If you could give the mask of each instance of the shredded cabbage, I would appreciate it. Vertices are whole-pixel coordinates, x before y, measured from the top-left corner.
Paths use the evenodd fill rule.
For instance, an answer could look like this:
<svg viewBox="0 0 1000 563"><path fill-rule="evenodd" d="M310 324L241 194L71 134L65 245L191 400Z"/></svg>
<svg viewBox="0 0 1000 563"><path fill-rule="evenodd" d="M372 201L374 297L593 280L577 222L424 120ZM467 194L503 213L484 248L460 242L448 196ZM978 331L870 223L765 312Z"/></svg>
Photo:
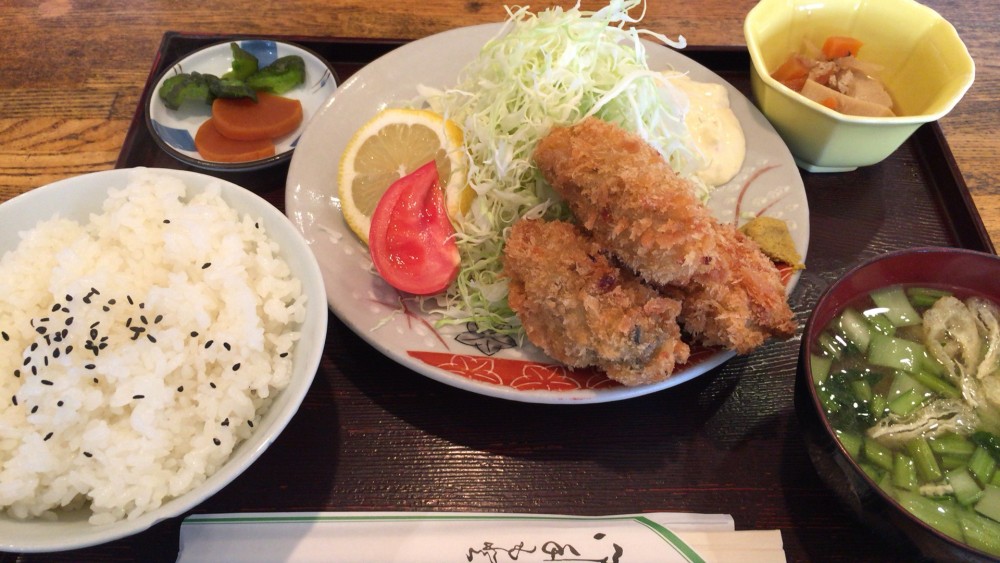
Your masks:
<svg viewBox="0 0 1000 563"><path fill-rule="evenodd" d="M704 164L683 122L688 100L663 75L648 68L641 36L652 36L673 47L684 47L683 36L674 42L662 35L624 25L640 21L627 13L642 0L615 0L597 12L580 11L579 4L570 9L553 8L533 15L527 7L507 8L508 19L499 33L486 44L475 60L463 71L456 86L443 90L421 88L419 101L462 127L471 188L478 194L464 217L454 218L462 261L458 279L445 294L435 297L442 324L476 323L480 330L520 336L520 325L507 303L507 284L502 275L502 253L506 234L513 223L522 217L566 218L569 213L534 167L531 156L538 141L554 126L572 124L593 115L639 134L659 151L679 174L689 178Z"/></svg>

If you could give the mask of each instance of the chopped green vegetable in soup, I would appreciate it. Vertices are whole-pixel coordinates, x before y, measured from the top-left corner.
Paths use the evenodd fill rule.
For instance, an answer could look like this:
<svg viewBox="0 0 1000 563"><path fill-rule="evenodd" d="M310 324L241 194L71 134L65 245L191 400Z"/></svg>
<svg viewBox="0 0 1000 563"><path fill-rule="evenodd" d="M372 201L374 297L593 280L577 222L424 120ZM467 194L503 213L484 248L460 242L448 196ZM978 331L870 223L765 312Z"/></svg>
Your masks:
<svg viewBox="0 0 1000 563"><path fill-rule="evenodd" d="M880 289L842 309L811 346L811 369L822 405L843 446L875 482L906 509L940 531L981 550L1000 556L1000 428L1000 305L979 296L962 296L936 288L896 286Z"/></svg>

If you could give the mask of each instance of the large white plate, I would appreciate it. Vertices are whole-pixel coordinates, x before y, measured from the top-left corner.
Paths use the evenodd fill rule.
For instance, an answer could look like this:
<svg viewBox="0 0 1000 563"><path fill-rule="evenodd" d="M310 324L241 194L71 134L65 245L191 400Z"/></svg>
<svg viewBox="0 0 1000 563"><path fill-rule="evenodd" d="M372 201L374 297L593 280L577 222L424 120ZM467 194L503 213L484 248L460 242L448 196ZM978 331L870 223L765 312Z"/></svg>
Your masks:
<svg viewBox="0 0 1000 563"><path fill-rule="evenodd" d="M732 353L705 349L694 354L691 362L662 383L629 388L614 383L595 371L568 371L532 346L507 347L510 343L487 335L433 328L432 322L372 272L367 249L351 232L342 218L337 191L338 160L352 134L382 108L416 98L418 84L440 87L454 85L461 70L473 59L485 42L499 31L500 23L454 29L407 44L379 58L345 81L309 123L293 156L286 183L286 212L308 241L321 266L330 307L343 322L382 353L414 371L441 382L481 394L519 401L545 403L592 403L630 398L676 386L712 369L732 357ZM715 191L709 205L720 220L732 222L738 212L761 212L787 220L798 251L805 257L809 238L808 207L802 180L789 151L769 123L743 95L711 71L665 46L648 44L648 58L651 69L687 71L694 80L726 84L734 111L744 128L748 150L746 162L734 180Z"/></svg>

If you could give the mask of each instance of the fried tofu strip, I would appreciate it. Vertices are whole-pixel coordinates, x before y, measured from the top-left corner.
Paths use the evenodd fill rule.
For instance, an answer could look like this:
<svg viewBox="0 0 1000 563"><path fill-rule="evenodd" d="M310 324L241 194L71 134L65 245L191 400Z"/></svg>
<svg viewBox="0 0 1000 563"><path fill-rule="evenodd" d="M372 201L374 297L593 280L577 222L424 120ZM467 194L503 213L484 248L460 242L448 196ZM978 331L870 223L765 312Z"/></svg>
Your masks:
<svg viewBox="0 0 1000 563"><path fill-rule="evenodd" d="M676 319L682 305L644 285L631 273L615 266L602 253L600 247L576 227L568 223L536 220L519 220L513 227L505 246L504 271L509 280L509 303L521 321L529 340L555 359L572 368L595 366L601 369L611 378L629 386L659 382L669 377L676 366L688 360L689 348L682 340Z"/></svg>
<svg viewBox="0 0 1000 563"><path fill-rule="evenodd" d="M676 175L662 156L643 139L616 126L591 117L572 127L556 128L540 142L533 156L541 172L599 244L647 282L661 286L666 294L684 303L679 322L701 343L747 353L770 337L791 337L796 327L778 270L759 248L731 225L719 223L694 195L687 182Z"/></svg>

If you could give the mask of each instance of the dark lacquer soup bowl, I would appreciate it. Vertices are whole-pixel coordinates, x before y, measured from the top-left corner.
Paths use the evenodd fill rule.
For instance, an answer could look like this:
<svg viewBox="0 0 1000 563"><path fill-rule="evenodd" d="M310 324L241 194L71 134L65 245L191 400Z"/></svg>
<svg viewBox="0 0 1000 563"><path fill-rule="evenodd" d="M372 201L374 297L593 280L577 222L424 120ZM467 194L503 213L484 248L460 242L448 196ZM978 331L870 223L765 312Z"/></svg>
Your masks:
<svg viewBox="0 0 1000 563"><path fill-rule="evenodd" d="M936 330L942 311L930 311L945 294L951 297L940 305L956 306L961 311L978 311L979 304L992 303L994 317L1000 303L1000 256L953 248L918 248L881 255L850 270L820 297L806 325L799 358L794 400L811 459L820 477L857 518L908 560L924 558L951 561L994 561L1000 559L1000 523L990 506L1000 491L1000 442L996 422L987 411L969 411L961 404L969 390L946 369L947 361L934 359L940 339L950 337L949 329ZM917 318L908 320L886 298L903 295L913 306ZM989 328L981 328L982 342L988 344ZM989 404L980 388L978 405ZM1000 378L1000 367L985 377ZM936 416L945 422L927 422Z"/></svg>

